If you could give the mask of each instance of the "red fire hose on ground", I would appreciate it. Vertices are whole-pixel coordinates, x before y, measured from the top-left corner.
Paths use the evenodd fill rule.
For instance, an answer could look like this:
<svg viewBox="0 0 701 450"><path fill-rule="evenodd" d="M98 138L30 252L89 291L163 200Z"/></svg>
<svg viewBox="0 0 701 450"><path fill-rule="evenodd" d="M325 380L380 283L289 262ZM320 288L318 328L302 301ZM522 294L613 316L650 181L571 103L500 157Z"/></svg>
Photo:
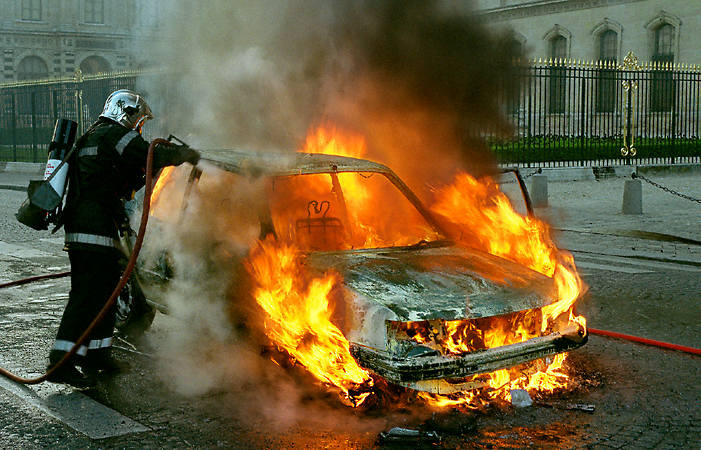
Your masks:
<svg viewBox="0 0 701 450"><path fill-rule="evenodd" d="M161 144L171 144L166 139L154 139L147 150L145 192L140 225L130 258L117 286L99 313L70 350L62 359L44 374L35 378L26 378L16 375L1 367L0 374L16 382L24 384L36 384L46 381L48 377L74 355L80 347L88 338L96 326L101 322L115 302L126 284L135 266L145 233L150 206L150 200L152 189L153 152L156 145ZM15 286L49 278L57 278L69 275L70 271L60 273L38 276L3 284L0 284L0 288Z"/></svg>
<svg viewBox="0 0 701 450"><path fill-rule="evenodd" d="M615 332L590 328L587 328L588 333L603 336L627 340L638 343L655 346L663 348L685 352L697 355L701 355L701 349L690 347L659 341L639 337Z"/></svg>

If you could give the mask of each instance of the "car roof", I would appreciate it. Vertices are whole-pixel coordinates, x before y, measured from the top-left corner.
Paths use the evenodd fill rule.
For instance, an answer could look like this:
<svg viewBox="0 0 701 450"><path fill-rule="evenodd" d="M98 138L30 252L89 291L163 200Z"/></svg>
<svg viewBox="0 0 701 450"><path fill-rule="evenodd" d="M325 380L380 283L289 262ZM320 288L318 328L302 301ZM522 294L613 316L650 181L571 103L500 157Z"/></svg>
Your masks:
<svg viewBox="0 0 701 450"><path fill-rule="evenodd" d="M231 172L256 176L277 176L334 172L369 172L392 173L390 169L382 164L362 159L342 156L311 153L287 152L262 152L258 153L227 149L220 150L201 150L202 161L212 164L224 170Z"/></svg>

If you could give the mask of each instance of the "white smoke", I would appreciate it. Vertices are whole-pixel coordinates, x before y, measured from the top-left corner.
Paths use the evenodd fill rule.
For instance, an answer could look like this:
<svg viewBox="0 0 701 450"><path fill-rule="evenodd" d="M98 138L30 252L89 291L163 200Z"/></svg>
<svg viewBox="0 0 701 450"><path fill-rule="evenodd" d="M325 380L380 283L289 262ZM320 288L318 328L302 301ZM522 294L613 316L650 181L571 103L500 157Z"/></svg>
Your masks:
<svg viewBox="0 0 701 450"><path fill-rule="evenodd" d="M140 86L157 116L148 133L164 136L173 133L197 149L222 148L257 151L278 150L295 151L311 126L325 119L361 132L368 138L371 157L391 164L417 188L456 168L462 158L475 164L492 159L463 145L461 124L501 124L496 114L495 85L507 75L503 65L512 55L467 17L446 6L449 2L408 1L349 1L295 0L263 2L256 0L210 0L203 2L183 0L160 3L160 38L145 49L152 65L163 72L142 78ZM149 248L165 247L171 254L175 277L166 295L174 322L161 346L163 376L183 394L201 394L221 385L251 397L264 396L272 417L284 421L282 411L289 411L289 421L299 416L300 401L306 391L259 354L261 347L249 343L247 328L236 323L247 303L239 297L246 286L240 263L259 235L257 206L263 201L263 182L239 183L208 169L184 219L149 235Z"/></svg>

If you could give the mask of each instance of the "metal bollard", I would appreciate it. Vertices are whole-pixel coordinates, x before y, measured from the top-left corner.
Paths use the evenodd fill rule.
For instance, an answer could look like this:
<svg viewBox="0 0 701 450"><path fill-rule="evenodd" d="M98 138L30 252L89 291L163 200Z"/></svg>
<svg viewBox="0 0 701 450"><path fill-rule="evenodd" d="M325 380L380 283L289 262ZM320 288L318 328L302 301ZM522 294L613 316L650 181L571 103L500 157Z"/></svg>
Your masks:
<svg viewBox="0 0 701 450"><path fill-rule="evenodd" d="M638 179L631 180L625 180L622 209L623 214L642 214L642 182Z"/></svg>
<svg viewBox="0 0 701 450"><path fill-rule="evenodd" d="M532 178L531 189L530 194L533 207L548 207L548 194L547 175L533 175Z"/></svg>

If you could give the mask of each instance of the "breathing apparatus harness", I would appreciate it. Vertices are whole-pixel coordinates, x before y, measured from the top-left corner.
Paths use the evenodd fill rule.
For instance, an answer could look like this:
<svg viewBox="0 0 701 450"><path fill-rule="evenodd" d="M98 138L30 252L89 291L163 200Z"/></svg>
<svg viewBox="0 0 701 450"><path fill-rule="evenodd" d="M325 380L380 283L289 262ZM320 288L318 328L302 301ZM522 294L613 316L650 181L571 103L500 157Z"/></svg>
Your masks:
<svg viewBox="0 0 701 450"><path fill-rule="evenodd" d="M42 375L34 378L27 378L16 375L1 367L0 374L16 382L23 384L36 384L46 381L48 377L67 362L78 350L88 338L97 325L102 321L116 301L119 295L127 283L136 263L143 241L149 214L153 178L152 174L154 149L158 144L171 145L169 141L159 138L152 141L149 146L146 161L146 170L145 191L140 224L130 257L118 284L105 304L98 314L69 351L63 356L61 360ZM69 275L69 271L53 274L43 275L3 284L0 284L0 288L9 287L49 278L57 278ZM60 169L59 165L52 175ZM31 197L25 203L31 201ZM46 210L40 210L45 214ZM48 179L43 181L52 181Z"/></svg>

